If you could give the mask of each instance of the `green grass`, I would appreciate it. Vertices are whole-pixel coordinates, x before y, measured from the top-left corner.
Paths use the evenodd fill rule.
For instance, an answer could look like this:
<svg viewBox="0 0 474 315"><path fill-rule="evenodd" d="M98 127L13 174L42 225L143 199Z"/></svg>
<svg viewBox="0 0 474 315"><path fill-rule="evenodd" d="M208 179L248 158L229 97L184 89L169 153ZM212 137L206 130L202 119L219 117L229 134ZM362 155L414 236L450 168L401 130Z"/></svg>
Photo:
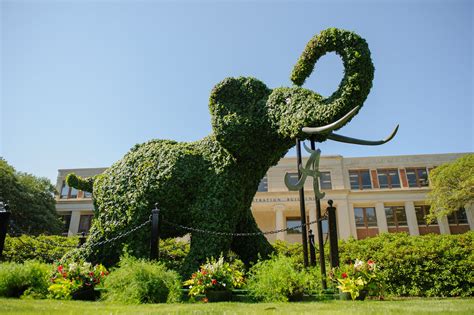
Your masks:
<svg viewBox="0 0 474 315"><path fill-rule="evenodd" d="M0 314L59 314L63 315L72 314L203 314L316 314L440 314L474 314L474 299L402 299L387 301L334 301L287 303L197 303L134 305L111 304L102 302L63 301L6 299L2 298L0 302Z"/></svg>

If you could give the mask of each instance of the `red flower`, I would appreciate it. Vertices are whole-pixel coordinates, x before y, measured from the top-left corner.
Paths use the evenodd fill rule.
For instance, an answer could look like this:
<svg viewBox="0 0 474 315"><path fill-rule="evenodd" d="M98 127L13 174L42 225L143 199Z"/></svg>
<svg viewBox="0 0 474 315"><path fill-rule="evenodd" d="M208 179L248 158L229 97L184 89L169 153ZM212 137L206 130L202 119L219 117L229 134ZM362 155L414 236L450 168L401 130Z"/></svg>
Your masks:
<svg viewBox="0 0 474 315"><path fill-rule="evenodd" d="M375 263L375 262L369 259L367 262L367 264L369 264L370 265Z"/></svg>
<svg viewBox="0 0 474 315"><path fill-rule="evenodd" d="M208 303L208 297L207 299L206 297L202 299L202 302L207 303Z"/></svg>
<svg viewBox="0 0 474 315"><path fill-rule="evenodd" d="M213 285L217 284L217 280L216 279L212 279L211 282Z"/></svg>
<svg viewBox="0 0 474 315"><path fill-rule="evenodd" d="M63 266L61 265L59 265L57 269L59 273L62 273L63 271Z"/></svg>
<svg viewBox="0 0 474 315"><path fill-rule="evenodd" d="M342 273L342 275L341 275L343 279L348 277L347 273Z"/></svg>
<svg viewBox="0 0 474 315"><path fill-rule="evenodd" d="M89 273L90 276L94 276L94 273L92 272Z"/></svg>
<svg viewBox="0 0 474 315"><path fill-rule="evenodd" d="M207 273L207 271L206 270L202 270L201 273L202 275L206 275Z"/></svg>

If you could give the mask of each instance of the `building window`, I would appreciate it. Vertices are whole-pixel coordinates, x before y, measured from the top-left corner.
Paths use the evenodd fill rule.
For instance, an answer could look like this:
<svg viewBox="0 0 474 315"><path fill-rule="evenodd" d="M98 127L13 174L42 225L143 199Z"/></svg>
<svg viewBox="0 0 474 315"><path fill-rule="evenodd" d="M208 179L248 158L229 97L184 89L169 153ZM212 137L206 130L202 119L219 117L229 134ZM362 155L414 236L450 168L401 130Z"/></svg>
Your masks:
<svg viewBox="0 0 474 315"><path fill-rule="evenodd" d="M415 209L417 220L418 225L421 226L437 225L438 224L436 218L432 223L428 224L426 218L426 217L429 213L430 209L430 206L428 205L417 205L419 206L415 206Z"/></svg>
<svg viewBox="0 0 474 315"><path fill-rule="evenodd" d="M78 232L81 233L83 232L88 233L90 229L92 220L93 219L93 215L81 215L80 218L79 227Z"/></svg>
<svg viewBox="0 0 474 315"><path fill-rule="evenodd" d="M92 193L90 192L84 191L83 198L92 198Z"/></svg>
<svg viewBox="0 0 474 315"><path fill-rule="evenodd" d="M406 170L406 174L408 182L409 187L427 187L429 184L428 177L428 173L426 168L407 168Z"/></svg>
<svg viewBox="0 0 474 315"><path fill-rule="evenodd" d="M68 234L71 218L71 212L62 212L64 213L59 213L60 220L63 222L63 227L61 232L63 236Z"/></svg>
<svg viewBox="0 0 474 315"><path fill-rule="evenodd" d="M356 227L366 227L364 228L373 227L377 227L377 221L376 217L375 208L373 207L355 207L354 210L355 219Z"/></svg>
<svg viewBox="0 0 474 315"><path fill-rule="evenodd" d="M268 192L268 182L267 175L265 175L261 180L259 184L258 189L257 191L260 192Z"/></svg>
<svg viewBox="0 0 474 315"><path fill-rule="evenodd" d="M288 180L290 184L294 186L298 183L299 179L298 173L288 173Z"/></svg>
<svg viewBox="0 0 474 315"><path fill-rule="evenodd" d="M320 189L327 190L328 190L332 189L331 176L330 172L320 172L321 174L319 181L320 179Z"/></svg>
<svg viewBox="0 0 474 315"><path fill-rule="evenodd" d="M372 187L369 171L370 170L351 170L350 169L349 174L351 189L371 189Z"/></svg>
<svg viewBox="0 0 474 315"><path fill-rule="evenodd" d="M76 188L69 187L65 182L66 181L63 181L60 195L60 199L77 198L78 192Z"/></svg>
<svg viewBox="0 0 474 315"><path fill-rule="evenodd" d="M466 212L464 208L462 206L461 208L454 212L450 215L448 217L447 216L449 225L453 225L468 224L468 221Z"/></svg>
<svg viewBox="0 0 474 315"><path fill-rule="evenodd" d="M385 211L387 222L388 227L395 227L397 228L403 226L407 226L407 219L405 210L404 206L385 206Z"/></svg>
<svg viewBox="0 0 474 315"><path fill-rule="evenodd" d="M382 188L401 188L399 175L397 169L378 169L377 171L378 175L379 187Z"/></svg>

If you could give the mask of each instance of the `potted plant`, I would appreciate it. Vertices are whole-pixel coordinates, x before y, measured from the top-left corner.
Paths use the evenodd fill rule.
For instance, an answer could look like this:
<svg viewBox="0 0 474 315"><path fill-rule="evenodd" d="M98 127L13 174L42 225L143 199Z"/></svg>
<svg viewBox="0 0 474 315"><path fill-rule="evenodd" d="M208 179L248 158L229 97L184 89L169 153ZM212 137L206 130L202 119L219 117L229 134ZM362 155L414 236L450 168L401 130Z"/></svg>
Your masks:
<svg viewBox="0 0 474 315"><path fill-rule="evenodd" d="M100 292L94 289L101 285L104 279L108 274L107 270L102 264L92 266L92 264L87 262L80 262L80 263L58 264L54 271L51 280L52 284L48 289L50 298L59 299L90 300L95 300L99 298Z"/></svg>
<svg viewBox="0 0 474 315"><path fill-rule="evenodd" d="M200 270L192 274L191 279L184 282L184 286L189 286L189 296L195 296L199 294L204 294L209 302L230 301L232 297L232 289L242 286L243 282L243 275L237 265L225 261L222 256L217 260L212 258L205 264L200 267Z"/></svg>
<svg viewBox="0 0 474 315"><path fill-rule="evenodd" d="M335 268L331 271L330 276L331 280L337 284L337 287L340 291L340 295L341 299L364 300L368 296L369 292L380 292L381 286L378 267L374 261L369 259L366 263L356 258L355 264L347 264L337 268Z"/></svg>

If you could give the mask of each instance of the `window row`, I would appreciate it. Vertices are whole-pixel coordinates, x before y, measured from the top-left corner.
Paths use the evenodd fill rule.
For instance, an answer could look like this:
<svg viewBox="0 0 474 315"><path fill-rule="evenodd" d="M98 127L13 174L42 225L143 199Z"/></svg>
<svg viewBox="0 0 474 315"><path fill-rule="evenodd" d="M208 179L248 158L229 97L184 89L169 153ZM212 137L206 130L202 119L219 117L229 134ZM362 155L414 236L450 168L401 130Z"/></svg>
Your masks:
<svg viewBox="0 0 474 315"><path fill-rule="evenodd" d="M349 176L351 189L355 190L372 189L374 186L380 188L401 188L400 172L402 176L406 176L406 184L410 187L426 187L429 185L428 178L428 172L426 168L408 168L402 169L403 173L396 169L377 169L372 178L369 170L349 170ZM377 185L372 181L377 182Z"/></svg>
<svg viewBox="0 0 474 315"><path fill-rule="evenodd" d="M60 199L74 199L78 198L79 192L76 188L68 186L65 181L63 181L60 193ZM82 197L83 198L92 198L92 193L84 191L83 190Z"/></svg>
<svg viewBox="0 0 474 315"><path fill-rule="evenodd" d="M362 227L366 228L373 227L377 227L377 219L376 212L374 207L354 207L354 214L356 227ZM404 206L386 206L384 207L387 224L388 227L397 227L408 226L406 212ZM416 217L418 226L438 225L437 219L436 221L429 223L427 222L426 218L429 213L430 206L426 205L417 205L415 208ZM467 214L464 208L460 208L459 210L448 216L448 223L451 225L468 224Z"/></svg>
<svg viewBox="0 0 474 315"><path fill-rule="evenodd" d="M80 217L79 222L78 233L88 233L91 227L91 224L93 219L93 215L91 214L81 214ZM62 234L67 236L70 228L71 220L72 215L71 212L62 212L64 213L59 213L60 219L61 219L63 223L63 227Z"/></svg>

